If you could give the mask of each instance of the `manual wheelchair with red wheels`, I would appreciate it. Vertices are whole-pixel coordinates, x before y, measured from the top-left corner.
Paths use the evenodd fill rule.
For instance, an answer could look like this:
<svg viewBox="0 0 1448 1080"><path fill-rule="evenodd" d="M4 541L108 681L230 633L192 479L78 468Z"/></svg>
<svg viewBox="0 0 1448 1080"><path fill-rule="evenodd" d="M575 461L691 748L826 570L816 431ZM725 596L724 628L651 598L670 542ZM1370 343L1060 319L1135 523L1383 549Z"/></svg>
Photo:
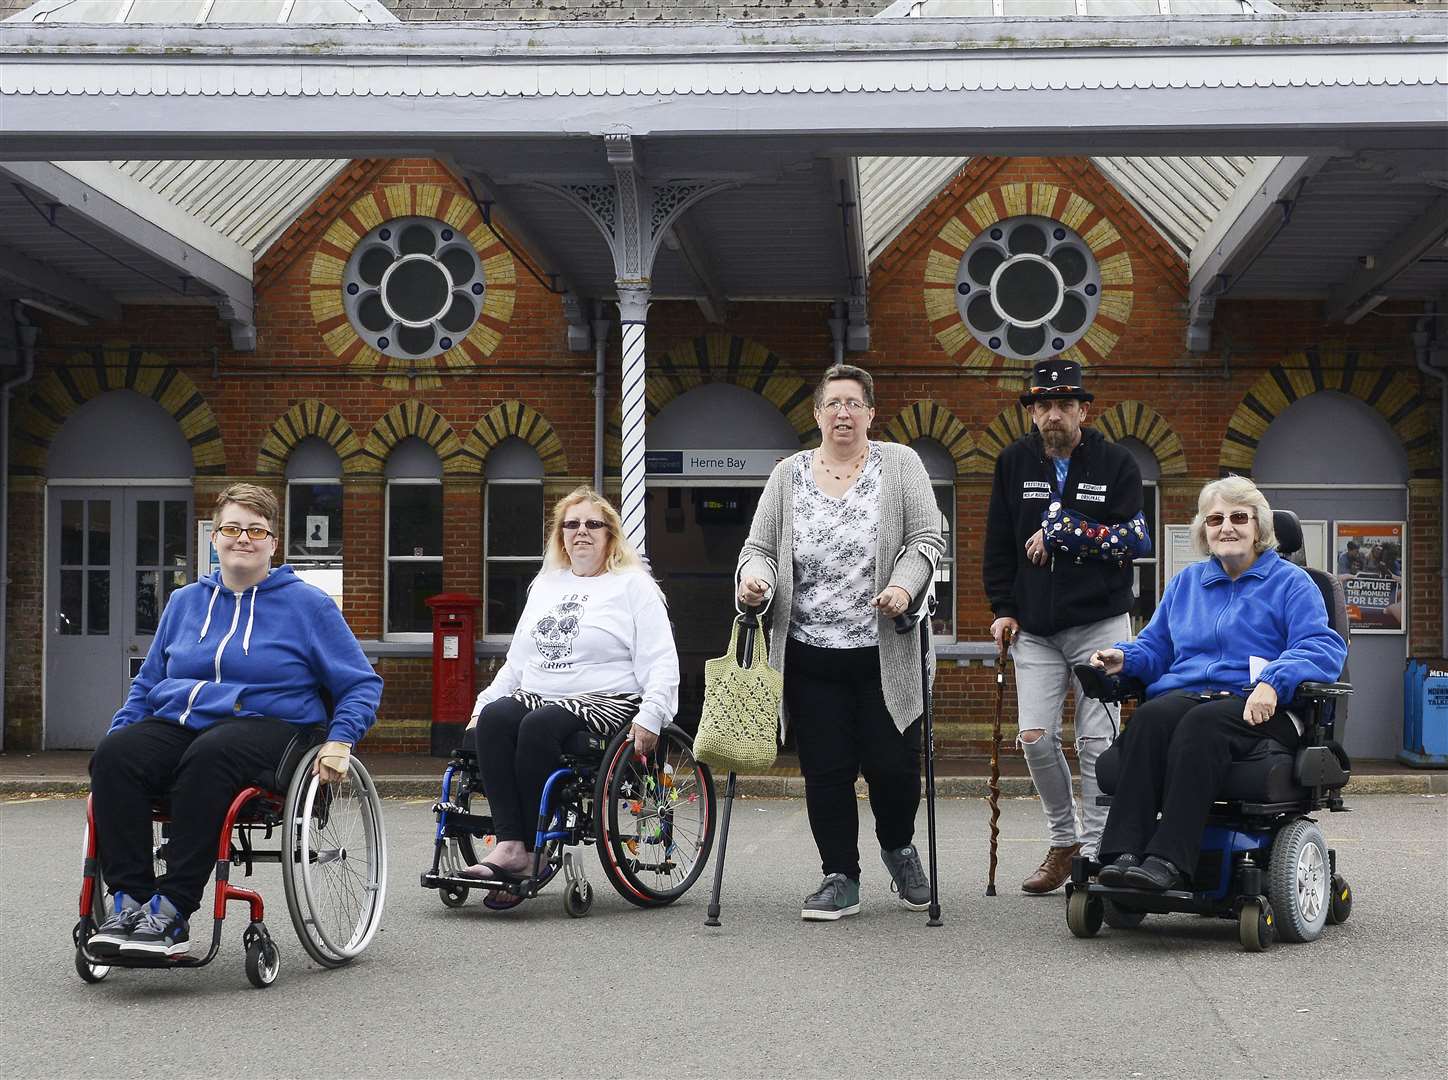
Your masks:
<svg viewBox="0 0 1448 1080"><path fill-rule="evenodd" d="M711 770L693 757L691 736L673 723L661 732L657 748L644 758L634 753L628 726L609 738L584 730L569 738L559 765L546 782L541 799L532 873L513 881L489 882L458 876L462 869L481 860L475 844L493 832L492 816L478 811L485 794L475 752L464 747L454 751L444 773L440 801L433 806L437 819L432 865L420 875L422 887L437 890L443 904L451 909L464 905L472 889L486 889L493 899L535 897L560 871L565 881L561 903L569 917L584 917L593 904L593 890L575 853L564 849L577 845L596 845L605 876L620 895L639 907L665 907L683 896L701 875L711 851L716 827L716 800Z"/></svg>
<svg viewBox="0 0 1448 1080"><path fill-rule="evenodd" d="M257 862L279 863L287 907L293 925L307 954L322 967L335 968L351 962L369 945L380 924L386 893L387 856L380 801L371 775L356 757L351 758L346 778L324 785L311 771L322 741L320 734L294 741L268 783L243 789L232 800L218 838L211 943L204 956L142 958L92 955L86 945L111 911L96 848L95 824L89 798L78 921L73 929L76 972L86 983L99 983L115 968L193 968L208 965L219 952L227 902L245 902L249 909L249 922L243 933L246 976L258 989L272 985L280 971L280 954L265 923L263 899L255 890L235 885L230 880L233 867L241 867L249 877ZM160 803L152 807L157 861L164 863L169 807ZM276 848L258 850L253 841L276 837Z"/></svg>

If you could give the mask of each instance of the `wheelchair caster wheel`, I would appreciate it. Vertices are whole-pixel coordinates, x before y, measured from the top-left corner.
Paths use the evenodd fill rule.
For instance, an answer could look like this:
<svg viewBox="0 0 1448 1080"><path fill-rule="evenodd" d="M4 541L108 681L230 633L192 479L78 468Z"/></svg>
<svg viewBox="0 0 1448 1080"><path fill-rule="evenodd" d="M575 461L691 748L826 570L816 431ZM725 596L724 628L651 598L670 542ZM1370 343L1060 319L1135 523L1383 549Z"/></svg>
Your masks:
<svg viewBox="0 0 1448 1080"><path fill-rule="evenodd" d="M255 988L266 988L274 983L279 973L280 963L279 952L270 937L258 934L247 945L245 959L245 968L248 979Z"/></svg>
<svg viewBox="0 0 1448 1080"><path fill-rule="evenodd" d="M465 887L450 887L439 889L439 896L444 906L453 909L462 907L467 901L470 890Z"/></svg>
<svg viewBox="0 0 1448 1080"><path fill-rule="evenodd" d="M1067 904L1067 920L1070 931L1078 938L1093 938L1099 931L1103 921L1104 909L1103 900L1099 897L1089 895L1085 889L1077 889L1072 892Z"/></svg>
<svg viewBox="0 0 1448 1080"><path fill-rule="evenodd" d="M86 959L81 949L77 947L74 954L75 969L78 975L85 983L92 984L99 983L109 975L112 969L111 965L94 964Z"/></svg>
<svg viewBox="0 0 1448 1080"><path fill-rule="evenodd" d="M1123 908L1109 900L1103 900L1103 920L1106 926L1114 929L1125 930L1131 930L1136 928L1142 923L1146 916L1146 912Z"/></svg>
<svg viewBox="0 0 1448 1080"><path fill-rule="evenodd" d="M585 880L570 885L563 893L563 905L566 913L572 918L581 918L588 914L593 902L593 891L590 885Z"/></svg>
<svg viewBox="0 0 1448 1080"><path fill-rule="evenodd" d="M1348 920L1351 912L1353 900L1350 887L1343 876L1334 874L1331 880L1331 894L1327 917L1327 922L1331 924L1340 924Z"/></svg>
<svg viewBox="0 0 1448 1080"><path fill-rule="evenodd" d="M1244 904L1239 915L1239 939L1242 946L1247 952L1260 952L1266 950L1272 943L1276 936L1275 916L1271 904L1264 899L1253 899Z"/></svg>

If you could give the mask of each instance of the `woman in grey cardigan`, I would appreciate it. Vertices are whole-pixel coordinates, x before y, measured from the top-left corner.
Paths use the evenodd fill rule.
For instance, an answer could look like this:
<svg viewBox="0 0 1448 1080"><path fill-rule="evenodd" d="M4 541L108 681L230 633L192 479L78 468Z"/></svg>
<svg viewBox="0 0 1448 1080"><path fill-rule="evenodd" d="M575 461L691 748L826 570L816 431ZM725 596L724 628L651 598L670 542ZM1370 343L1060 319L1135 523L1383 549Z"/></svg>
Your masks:
<svg viewBox="0 0 1448 1080"><path fill-rule="evenodd" d="M922 702L918 637L897 634L892 623L931 582L943 548L939 513L924 465L913 449L869 440L868 429L875 415L873 379L857 366L836 364L826 371L814 394L815 416L824 440L817 450L799 452L779 463L769 478L737 566L737 600L747 606L767 605L770 662L785 675L780 727L792 725L806 787L807 811L825 875L820 887L803 902L804 920L834 920L859 912L858 819L854 783L862 771L867 781L881 853L894 889L912 911L928 905L928 885L912 838L919 801Z"/></svg>

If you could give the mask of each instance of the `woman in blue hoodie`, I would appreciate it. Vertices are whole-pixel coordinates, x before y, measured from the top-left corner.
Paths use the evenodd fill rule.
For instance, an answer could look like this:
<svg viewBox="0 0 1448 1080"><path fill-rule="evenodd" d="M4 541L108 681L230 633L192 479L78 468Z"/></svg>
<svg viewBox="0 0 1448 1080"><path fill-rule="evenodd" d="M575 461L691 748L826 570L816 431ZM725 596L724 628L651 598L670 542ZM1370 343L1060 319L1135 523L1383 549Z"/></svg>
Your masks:
<svg viewBox="0 0 1448 1080"><path fill-rule="evenodd" d="M316 770L324 782L338 780L347 772L350 749L374 722L382 685L336 606L324 592L298 579L290 566L271 567L277 545L278 501L269 490L252 484L232 484L219 495L212 520L221 570L179 590L168 599L144 664L91 761L93 811L100 864L114 893L113 913L89 941L90 951L101 956L176 957L189 952L188 918L197 909L214 865L217 838L232 798L274 769L295 737L327 725ZM154 877L150 804L161 797L170 799L171 823L165 875ZM329 717L324 695L334 703Z"/></svg>
<svg viewBox="0 0 1448 1080"><path fill-rule="evenodd" d="M1302 728L1285 709L1302 681L1336 681L1346 656L1346 643L1329 626L1322 595L1305 571L1277 556L1271 509L1259 489L1244 477L1230 476L1204 486L1191 532L1196 549L1210 557L1173 576L1150 623L1134 641L1096 652L1091 661L1109 674L1121 673L1147 684L1147 700L1137 709L1121 742L1120 780L1102 837L1100 882L1160 890L1185 887L1195 868L1205 819L1233 759L1248 752L1264 735L1293 750L1299 742Z"/></svg>

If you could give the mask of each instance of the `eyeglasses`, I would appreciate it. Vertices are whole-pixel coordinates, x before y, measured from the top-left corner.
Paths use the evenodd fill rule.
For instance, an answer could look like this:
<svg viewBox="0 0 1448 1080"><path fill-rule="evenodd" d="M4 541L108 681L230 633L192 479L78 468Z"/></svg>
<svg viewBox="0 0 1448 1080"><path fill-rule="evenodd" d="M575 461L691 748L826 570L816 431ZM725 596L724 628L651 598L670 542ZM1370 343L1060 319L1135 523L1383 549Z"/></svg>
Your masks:
<svg viewBox="0 0 1448 1080"><path fill-rule="evenodd" d="M260 541L275 535L274 533L262 526L251 526L244 529L240 526L227 524L216 528L216 533L229 539L237 539L244 532L251 541Z"/></svg>
<svg viewBox="0 0 1448 1080"><path fill-rule="evenodd" d="M840 400L832 399L823 403L820 410L827 413L836 412L845 409L852 413L861 413L870 407L866 403L857 399Z"/></svg>
<svg viewBox="0 0 1448 1080"><path fill-rule="evenodd" d="M605 531L609 528L607 522L596 519L579 520L575 519L561 521L561 529L565 531L575 531L585 526L590 532Z"/></svg>
<svg viewBox="0 0 1448 1080"><path fill-rule="evenodd" d="M1232 524L1238 526L1245 526L1252 518L1251 512L1238 510L1232 512L1226 516L1220 513L1208 514L1204 519L1204 524L1209 527L1214 528L1222 526L1225 520L1229 519Z"/></svg>

